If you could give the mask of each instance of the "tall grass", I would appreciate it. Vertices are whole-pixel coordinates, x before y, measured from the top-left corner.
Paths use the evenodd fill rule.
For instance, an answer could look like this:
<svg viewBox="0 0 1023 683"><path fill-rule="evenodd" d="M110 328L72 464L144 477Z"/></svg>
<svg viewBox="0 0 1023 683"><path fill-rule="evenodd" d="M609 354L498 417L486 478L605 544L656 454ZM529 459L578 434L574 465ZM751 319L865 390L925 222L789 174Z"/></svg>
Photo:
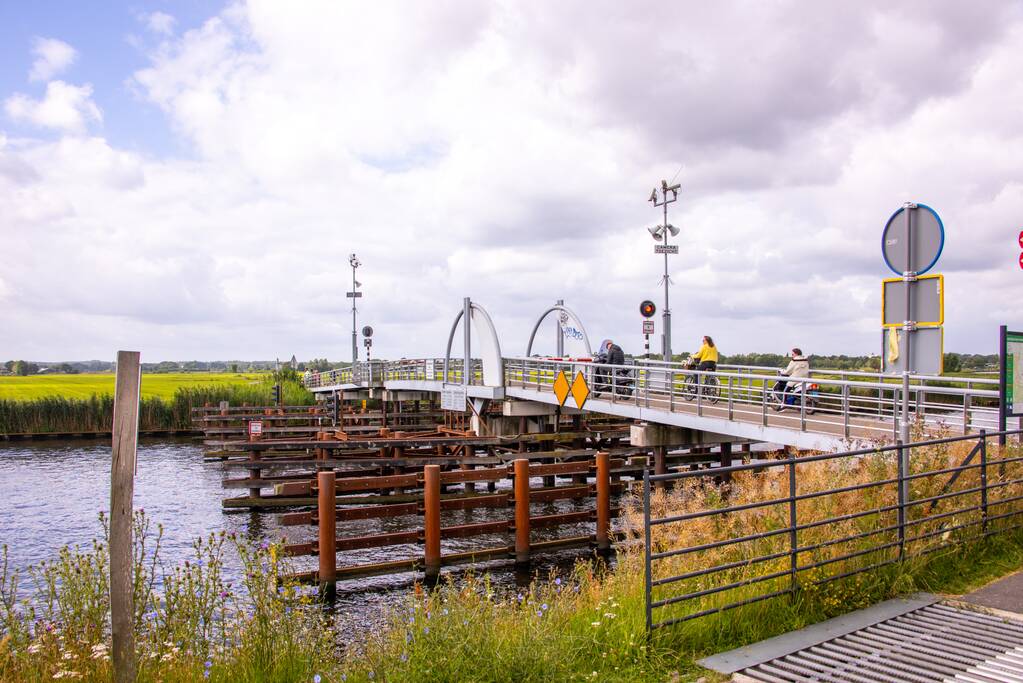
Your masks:
<svg viewBox="0 0 1023 683"><path fill-rule="evenodd" d="M965 591L986 578L1017 569L1023 558L1023 532L1007 530L1010 519L990 523L1006 533L979 541L950 528L971 518L954 515L919 527L940 533L911 545L910 551L937 550L919 558L834 582L814 583L878 558L858 558L800 572L798 592L663 630L648 640L645 631L642 519L637 501L626 502L625 532L615 568L582 562L570 573L542 578L520 592L496 589L486 577L451 580L435 591L412 590L405 601L354 641L341 634L293 585L274 588L288 570L273 547L262 549L218 535L197 542L190 562L167 571L156 560L160 533L147 533L144 517L136 519L136 531L150 546L136 551L136 629L142 661L141 682L202 680L229 681L407 682L418 681L610 681L723 680L695 665L697 656L747 643L880 600L919 589ZM29 572L38 599L32 604L19 597L22 579L0 566L0 680L37 681L60 677L96 681L109 680L109 634L105 547L100 543L87 552L65 551L56 562ZM735 476L730 485L690 485L655 495L654 515L661 516L786 496L788 477L783 470ZM657 527L651 540L656 549L696 545L787 525L787 515L767 508L760 512L749 510ZM799 466L800 493L887 479L894 472L892 459L880 455ZM718 548L656 564L655 578L787 549L787 534L736 547ZM880 487L856 494L806 499L798 504L798 519L809 521L888 504L892 494ZM960 462L962 446L922 448L912 465L914 472L932 471ZM680 587L697 590L771 571L780 565L768 563L735 568L714 579L700 577ZM802 531L801 545L877 528L886 522L881 516L870 522L843 522L830 531ZM220 558L225 548L237 548L245 567L244 586L231 586L222 579ZM749 587L728 594L707 596L660 617L690 613L754 594ZM834 558L867 545L867 538L810 552L803 560ZM1006 483L1023 475L1020 463L1006 464L1004 471L993 461L988 483ZM935 495L947 477L915 479L913 499ZM930 515L965 507L975 493L940 501ZM991 503L1021 495L1019 483L996 488ZM1022 510L1020 500L992 507L993 514ZM976 485L976 479L964 474L953 490L964 491ZM938 524L949 523L947 536Z"/></svg>
<svg viewBox="0 0 1023 683"><path fill-rule="evenodd" d="M169 402L157 397L140 399L140 430L188 429L191 425L191 409L210 403L215 405L225 400L234 405L270 405L273 384L277 381L281 382L284 403L288 405L312 405L315 401L313 394L305 389L295 375L282 373L264 376L261 382L249 385L227 384L207 384L178 388ZM111 430L113 411L113 397L109 394L95 394L84 400L54 396L25 401L0 400L0 434L63 432L98 432Z"/></svg>

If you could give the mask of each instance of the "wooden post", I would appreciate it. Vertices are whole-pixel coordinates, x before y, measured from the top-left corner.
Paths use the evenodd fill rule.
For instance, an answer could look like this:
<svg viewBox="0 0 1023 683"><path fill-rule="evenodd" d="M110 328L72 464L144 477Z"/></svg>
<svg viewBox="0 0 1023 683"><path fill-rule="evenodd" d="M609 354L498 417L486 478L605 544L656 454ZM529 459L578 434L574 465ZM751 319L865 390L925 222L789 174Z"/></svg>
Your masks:
<svg viewBox="0 0 1023 683"><path fill-rule="evenodd" d="M514 497L515 519L515 563L520 564L528 564L530 560L530 509L529 460L525 459L516 459L514 463Z"/></svg>
<svg viewBox="0 0 1023 683"><path fill-rule="evenodd" d="M666 462L667 448L663 446L658 446L653 449L654 463L654 474L667 474L667 469ZM656 488L660 489L664 489L664 482L657 482Z"/></svg>
<svg viewBox="0 0 1023 683"><path fill-rule="evenodd" d="M119 351L117 356L116 381L112 434L112 454L109 551L110 555L111 627L114 677L115 683L134 683L136 676L136 664L134 648L134 609L132 569L133 563L132 522L134 475L136 467L140 382L140 352Z"/></svg>
<svg viewBox="0 0 1023 683"><path fill-rule="evenodd" d="M609 533L611 513L610 498L610 455L605 452L597 452L596 457L596 490L597 494L596 507L596 540L598 552L607 553L610 549L610 538Z"/></svg>
<svg viewBox="0 0 1023 683"><path fill-rule="evenodd" d="M720 444L720 466L724 468L731 467L733 463L732 454L732 444L729 442L724 442ZM731 480L731 473L726 473L722 475L721 479L726 482Z"/></svg>
<svg viewBox="0 0 1023 683"><path fill-rule="evenodd" d="M439 577L441 564L440 527L440 465L425 465L424 471L424 565L427 580L435 580Z"/></svg>
<svg viewBox="0 0 1023 683"><path fill-rule="evenodd" d="M335 590L336 574L336 476L335 471L321 471L317 473L318 499L317 521L318 525L318 579L321 590L329 594Z"/></svg>

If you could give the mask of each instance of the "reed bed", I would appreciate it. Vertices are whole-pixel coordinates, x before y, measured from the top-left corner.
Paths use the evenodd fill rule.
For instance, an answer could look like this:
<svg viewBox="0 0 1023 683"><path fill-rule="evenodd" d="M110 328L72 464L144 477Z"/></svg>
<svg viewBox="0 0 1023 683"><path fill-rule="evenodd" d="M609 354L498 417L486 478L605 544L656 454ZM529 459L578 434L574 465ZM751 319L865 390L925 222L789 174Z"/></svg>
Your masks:
<svg viewBox="0 0 1023 683"><path fill-rule="evenodd" d="M98 432L111 430L113 411L113 397L109 394L94 394L86 400L54 396L22 401L0 399L0 434L71 432ZM152 430L187 429L191 428L191 408L227 401L233 405L270 405L272 388L276 380L273 375L266 375L259 383L245 385L233 384L208 384L178 388L170 401L156 397L140 399L139 429L143 431ZM316 402L314 395L303 387L297 377L288 376L279 380L282 386L282 400L287 405L311 405Z"/></svg>

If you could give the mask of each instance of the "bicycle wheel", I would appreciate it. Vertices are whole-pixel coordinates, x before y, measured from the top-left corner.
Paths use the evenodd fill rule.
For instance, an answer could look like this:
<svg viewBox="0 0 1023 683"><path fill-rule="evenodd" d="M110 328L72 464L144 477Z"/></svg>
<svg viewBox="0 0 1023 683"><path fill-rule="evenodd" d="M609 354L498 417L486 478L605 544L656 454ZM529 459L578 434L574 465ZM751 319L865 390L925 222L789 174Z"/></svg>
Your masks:
<svg viewBox="0 0 1023 683"><path fill-rule="evenodd" d="M682 391L682 395L685 400L690 401L695 400L697 393L697 378L693 375L687 375L684 380Z"/></svg>
<svg viewBox="0 0 1023 683"><path fill-rule="evenodd" d="M720 386L716 378L712 377L706 377L704 387L704 395L712 404L716 404L720 399Z"/></svg>

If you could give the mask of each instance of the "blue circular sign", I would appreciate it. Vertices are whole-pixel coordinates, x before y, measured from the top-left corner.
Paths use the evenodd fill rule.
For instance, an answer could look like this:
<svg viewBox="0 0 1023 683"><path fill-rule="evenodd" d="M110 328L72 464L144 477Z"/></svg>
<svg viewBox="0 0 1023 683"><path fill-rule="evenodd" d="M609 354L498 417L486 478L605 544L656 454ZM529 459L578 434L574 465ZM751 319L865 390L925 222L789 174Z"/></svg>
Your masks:
<svg viewBox="0 0 1023 683"><path fill-rule="evenodd" d="M940 257L944 244L944 225L935 210L925 204L917 204L912 206L899 208L889 219L882 234L882 252L885 262L892 271L901 276L907 273L924 274L934 266Z"/></svg>

